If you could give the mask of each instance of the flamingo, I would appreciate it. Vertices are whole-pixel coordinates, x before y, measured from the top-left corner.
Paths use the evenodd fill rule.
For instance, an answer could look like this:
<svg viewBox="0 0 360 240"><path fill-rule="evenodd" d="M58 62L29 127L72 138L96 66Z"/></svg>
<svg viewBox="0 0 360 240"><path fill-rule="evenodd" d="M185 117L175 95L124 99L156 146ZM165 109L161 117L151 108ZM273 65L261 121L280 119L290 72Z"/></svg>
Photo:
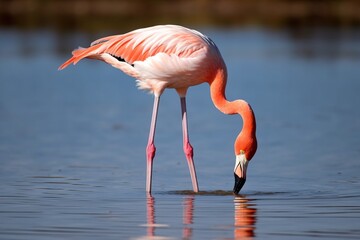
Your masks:
<svg viewBox="0 0 360 240"><path fill-rule="evenodd" d="M75 64L85 58L101 60L109 64L136 79L138 88L151 92L154 96L153 109L148 141L146 149L147 168L146 173L146 191L151 194L153 161L156 150L154 142L157 116L160 98L165 89L172 88L176 90L180 98L182 118L183 148L188 164L194 193L199 191L193 156L193 148L189 141L186 101L186 94L189 87L204 83L208 83L210 87L210 96L216 108L225 114L239 114L243 120L243 126L234 143L235 160L234 175L235 181L233 192L237 195L245 183L248 163L252 158L257 150L256 129L256 122L254 113L250 105L244 100L227 101L225 94L227 78L227 71L226 66L218 48L210 38L195 30L176 25L159 25L150 27L138 29L124 34L105 37L92 42L88 48L78 48L72 52L72 57L60 66L60 71L72 63Z"/></svg>

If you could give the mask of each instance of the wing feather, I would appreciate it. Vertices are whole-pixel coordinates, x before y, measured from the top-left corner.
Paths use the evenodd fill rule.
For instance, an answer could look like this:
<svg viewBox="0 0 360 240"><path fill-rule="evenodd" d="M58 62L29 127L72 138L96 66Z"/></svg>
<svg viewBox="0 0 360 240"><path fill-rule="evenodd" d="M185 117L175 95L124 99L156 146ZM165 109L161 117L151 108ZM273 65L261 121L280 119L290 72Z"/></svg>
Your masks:
<svg viewBox="0 0 360 240"><path fill-rule="evenodd" d="M83 58L93 58L102 60L108 62L108 58L104 59L104 54L108 54L119 59L124 59L125 62L131 65L138 61L143 61L160 53L171 55L175 55L182 58L193 56L199 50L203 48L210 41L207 37L196 31L179 26L173 25L163 25L140 29L125 34L112 36L101 38L91 43L90 47L82 49L78 49L73 52L73 57L58 68L62 69L72 63L75 64Z"/></svg>
<svg viewBox="0 0 360 240"><path fill-rule="evenodd" d="M107 42L102 43L108 45L105 51L114 55L123 58L128 63L132 64L136 61L142 61L159 53L165 53L169 55L174 54L183 57L189 56L204 46L205 41L204 40L205 36L192 32L185 28L177 26L158 26L137 30L126 34L114 36Z"/></svg>

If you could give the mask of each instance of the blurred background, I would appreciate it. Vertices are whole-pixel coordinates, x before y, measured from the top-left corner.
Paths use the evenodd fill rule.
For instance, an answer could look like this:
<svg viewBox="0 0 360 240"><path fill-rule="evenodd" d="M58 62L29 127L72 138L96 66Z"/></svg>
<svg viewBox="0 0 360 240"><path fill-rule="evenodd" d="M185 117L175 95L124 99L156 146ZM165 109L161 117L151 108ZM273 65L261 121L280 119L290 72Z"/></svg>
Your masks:
<svg viewBox="0 0 360 240"><path fill-rule="evenodd" d="M273 31L283 31L295 41L324 34L325 41L330 40L335 41L345 34L349 33L349 29L357 29L360 25L360 2L355 0L323 0L319 1L303 0L292 1L288 0L260 0L256 1L246 0L241 1L231 0L214 1L210 0L181 0L175 1L155 0L151 1L135 0L130 1L124 0L105 0L101 1L93 0L0 0L0 28L6 30L12 29L26 33L33 31L47 31L55 34L56 42L54 48L59 53L66 51L72 46L67 46L68 42L66 36L74 36L73 32L82 33L84 37L90 41L99 36L124 32L143 27L159 24L165 24L172 23L197 28L211 27L222 28L250 28L255 29L263 28ZM33 44L27 42L25 51L31 51ZM303 52L303 54L311 54L311 52ZM350 34L358 34L350 31Z"/></svg>
<svg viewBox="0 0 360 240"><path fill-rule="evenodd" d="M344 28L358 26L360 22L359 12L360 8L359 0L323 0L319 1L303 0L292 1L288 0L260 0L256 1L246 0L241 1L231 0L216 1L212 0L197 0L193 1L187 0L175 1L155 0L151 1L137 0L128 1L106 0L101 1L91 0L0 0L0 6L1 26L8 27L15 27L24 29L43 28L49 28L61 31L73 31L79 29L88 31L131 29L149 25L175 22L179 24L188 25L243 26L252 26L257 25L275 28L283 28L327 26Z"/></svg>

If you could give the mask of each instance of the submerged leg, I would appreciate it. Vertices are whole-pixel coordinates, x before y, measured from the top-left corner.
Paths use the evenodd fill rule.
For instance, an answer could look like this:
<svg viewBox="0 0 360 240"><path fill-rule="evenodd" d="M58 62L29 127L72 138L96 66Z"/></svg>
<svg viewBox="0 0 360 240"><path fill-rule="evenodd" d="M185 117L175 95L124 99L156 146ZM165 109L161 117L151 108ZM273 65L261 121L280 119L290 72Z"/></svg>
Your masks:
<svg viewBox="0 0 360 240"><path fill-rule="evenodd" d="M183 141L184 152L187 159L188 164L190 172L193 188L194 192L199 192L197 179L193 157L193 148L190 143L189 140L187 122L186 101L185 97L180 97L181 104L182 118Z"/></svg>
<svg viewBox="0 0 360 240"><path fill-rule="evenodd" d="M151 194L152 176L152 172L153 160L155 155L156 149L154 144L154 140L156 127L156 122L158 110L158 106L160 98L160 97L155 96L154 101L152 116L150 129L148 142L146 150L147 163L146 182L146 191Z"/></svg>

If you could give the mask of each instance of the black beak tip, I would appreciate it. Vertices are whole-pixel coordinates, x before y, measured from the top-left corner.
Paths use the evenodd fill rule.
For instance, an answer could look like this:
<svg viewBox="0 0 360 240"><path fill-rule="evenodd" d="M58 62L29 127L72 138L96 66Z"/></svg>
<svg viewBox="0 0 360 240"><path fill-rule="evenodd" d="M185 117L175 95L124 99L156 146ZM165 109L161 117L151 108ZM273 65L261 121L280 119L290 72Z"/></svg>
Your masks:
<svg viewBox="0 0 360 240"><path fill-rule="evenodd" d="M246 178L241 178L236 174L234 173L235 182L234 186L233 191L234 194L238 194L244 185L246 181Z"/></svg>

